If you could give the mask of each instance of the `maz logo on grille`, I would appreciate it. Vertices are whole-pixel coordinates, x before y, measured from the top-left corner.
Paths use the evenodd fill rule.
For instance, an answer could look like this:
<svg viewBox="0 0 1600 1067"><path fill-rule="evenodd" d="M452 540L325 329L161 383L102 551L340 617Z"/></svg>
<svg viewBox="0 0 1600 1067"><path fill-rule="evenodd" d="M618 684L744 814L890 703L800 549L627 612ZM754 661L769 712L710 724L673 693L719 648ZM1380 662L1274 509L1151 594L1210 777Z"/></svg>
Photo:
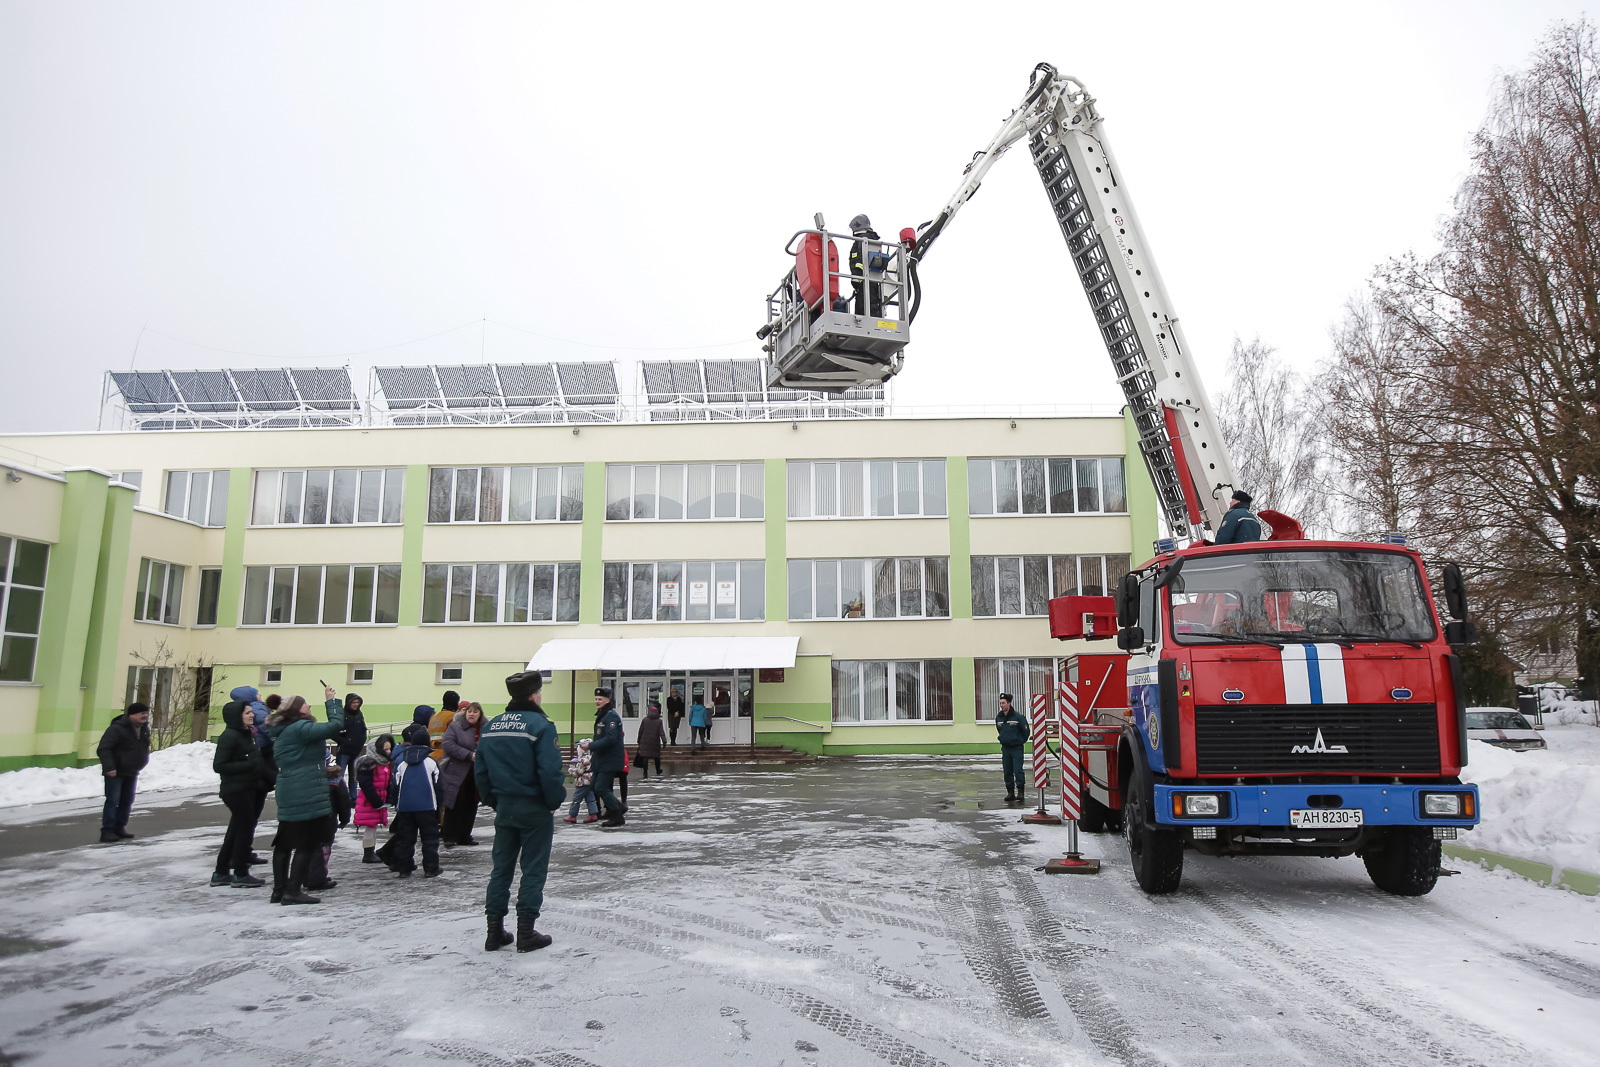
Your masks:
<svg viewBox="0 0 1600 1067"><path fill-rule="evenodd" d="M1295 745L1290 750L1291 754L1330 753L1349 753L1346 745L1336 745L1330 746L1326 744L1320 727L1317 730L1314 743L1310 746L1304 745Z"/></svg>

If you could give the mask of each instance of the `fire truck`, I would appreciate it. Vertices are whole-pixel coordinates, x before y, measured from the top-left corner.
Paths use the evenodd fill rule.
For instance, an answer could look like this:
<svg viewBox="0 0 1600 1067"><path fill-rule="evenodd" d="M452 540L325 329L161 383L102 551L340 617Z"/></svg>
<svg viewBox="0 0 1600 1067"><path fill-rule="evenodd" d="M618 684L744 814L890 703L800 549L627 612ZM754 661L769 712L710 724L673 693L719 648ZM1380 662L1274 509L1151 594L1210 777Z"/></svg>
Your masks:
<svg viewBox="0 0 1600 1067"><path fill-rule="evenodd" d="M1425 895L1437 882L1441 842L1478 823L1478 790L1458 777L1467 760L1465 693L1457 647L1473 639L1461 573L1454 565L1438 570L1446 609L1441 616L1422 556L1395 534L1381 543L1309 539L1293 517L1262 510L1263 538L1241 544L1213 544L1238 481L1229 451L1091 95L1079 80L1040 63L1021 102L968 165L958 188L934 219L888 240L829 233L820 216L785 247L795 264L767 301L768 320L760 331L773 387L838 391L880 384L900 370L921 296L919 263L1002 155L1025 142L1124 394L1168 535L1109 597L1064 597L1050 602L1051 633L1064 640L1115 641L1116 653L1081 653L1066 660L1058 704L1062 818L1087 832L1121 829L1135 879L1147 894L1171 893L1180 885L1185 854L1360 856L1376 886L1395 895ZM836 241L851 241L850 270L840 270Z"/></svg>

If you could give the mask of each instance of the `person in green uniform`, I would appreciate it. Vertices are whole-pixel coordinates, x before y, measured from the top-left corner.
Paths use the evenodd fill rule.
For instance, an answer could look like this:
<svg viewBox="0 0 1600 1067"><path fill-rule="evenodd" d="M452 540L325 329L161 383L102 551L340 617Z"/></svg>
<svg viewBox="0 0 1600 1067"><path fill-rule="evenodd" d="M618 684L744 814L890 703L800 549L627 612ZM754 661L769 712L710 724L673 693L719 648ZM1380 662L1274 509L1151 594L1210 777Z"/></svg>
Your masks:
<svg viewBox="0 0 1600 1067"><path fill-rule="evenodd" d="M514 940L504 927L514 873L520 862L521 880L517 899L516 950L523 953L551 945L552 938L534 929L542 904L553 834L553 814L567 799L556 727L542 712L542 675L535 670L509 676L505 682L511 698L504 711L483 728L474 762L474 777L481 800L495 811L492 872L486 889L487 951L495 951Z"/></svg>
<svg viewBox="0 0 1600 1067"><path fill-rule="evenodd" d="M1011 804L1025 800L1025 781L1023 767L1024 746L1029 739L1030 731L1028 722L1013 707L1011 694L1002 692L999 696L1000 711L995 720L999 742L1001 746L1003 770L1007 792L1006 801Z"/></svg>

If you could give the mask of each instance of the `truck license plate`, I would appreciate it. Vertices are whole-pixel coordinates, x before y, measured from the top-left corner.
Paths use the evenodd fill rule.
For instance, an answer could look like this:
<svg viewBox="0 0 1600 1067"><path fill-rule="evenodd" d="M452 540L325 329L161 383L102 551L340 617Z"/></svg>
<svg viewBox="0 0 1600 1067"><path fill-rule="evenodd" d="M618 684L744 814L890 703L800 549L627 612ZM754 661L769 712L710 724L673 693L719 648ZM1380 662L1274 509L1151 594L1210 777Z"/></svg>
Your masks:
<svg viewBox="0 0 1600 1067"><path fill-rule="evenodd" d="M1363 822L1363 809L1291 809L1290 814L1291 828L1337 828L1360 827Z"/></svg>

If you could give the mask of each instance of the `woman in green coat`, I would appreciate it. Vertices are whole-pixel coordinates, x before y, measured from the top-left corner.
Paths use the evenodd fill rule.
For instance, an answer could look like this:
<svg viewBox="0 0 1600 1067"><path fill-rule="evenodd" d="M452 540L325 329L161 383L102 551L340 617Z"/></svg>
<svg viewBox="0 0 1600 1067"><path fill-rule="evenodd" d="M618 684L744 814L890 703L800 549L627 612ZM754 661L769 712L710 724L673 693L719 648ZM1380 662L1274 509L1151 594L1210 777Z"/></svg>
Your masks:
<svg viewBox="0 0 1600 1067"><path fill-rule="evenodd" d="M325 690L327 722L317 722L303 697L291 696L266 720L279 773L276 781L278 828L273 844L273 901L289 905L320 903L320 899L304 893L302 887L314 853L334 837L333 812L328 786L326 741L340 733L344 725L344 709L331 686Z"/></svg>

